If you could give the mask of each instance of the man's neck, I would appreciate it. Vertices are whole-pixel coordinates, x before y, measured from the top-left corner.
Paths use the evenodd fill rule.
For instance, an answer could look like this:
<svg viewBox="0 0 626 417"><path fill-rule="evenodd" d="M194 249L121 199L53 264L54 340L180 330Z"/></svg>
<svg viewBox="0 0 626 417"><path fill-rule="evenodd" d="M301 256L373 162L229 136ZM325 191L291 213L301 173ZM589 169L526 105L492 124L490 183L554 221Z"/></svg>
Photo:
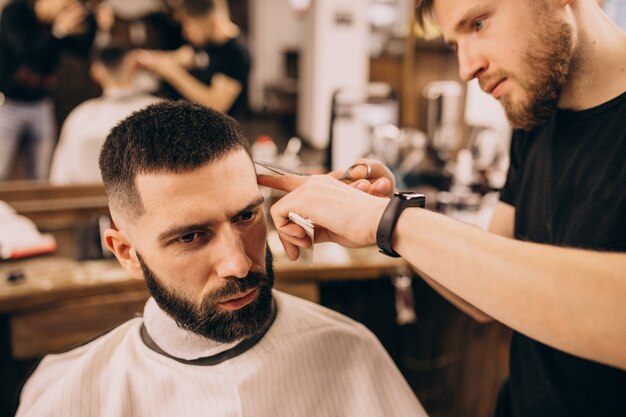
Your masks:
<svg viewBox="0 0 626 417"><path fill-rule="evenodd" d="M115 94L120 91L128 91L136 89L134 85L131 81L115 82L111 81L109 82L101 83L102 93L103 91L103 96L112 95L110 94Z"/></svg>
<svg viewBox="0 0 626 417"><path fill-rule="evenodd" d="M582 110L594 107L606 102L618 96L626 91L626 37L626 33L605 14L595 2L572 2L572 10L576 25L574 29L576 32L574 57L568 81L564 87L559 104L559 108L575 110Z"/></svg>

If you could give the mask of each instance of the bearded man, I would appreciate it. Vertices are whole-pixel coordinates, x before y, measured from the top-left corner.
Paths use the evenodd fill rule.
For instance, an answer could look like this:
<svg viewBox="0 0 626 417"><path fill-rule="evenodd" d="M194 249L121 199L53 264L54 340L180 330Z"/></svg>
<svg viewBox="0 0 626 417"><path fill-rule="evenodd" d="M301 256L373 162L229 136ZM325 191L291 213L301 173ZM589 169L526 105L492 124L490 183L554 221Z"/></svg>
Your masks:
<svg viewBox="0 0 626 417"><path fill-rule="evenodd" d="M522 417L586 416L621 417L626 416L626 157L626 34L604 13L595 0L418 0L418 17L432 17L441 29L445 40L458 54L461 78L467 81L477 78L484 91L500 101L514 130L509 173L488 233L417 207L420 199L410 195L394 195L390 200L378 196L393 191L393 177L385 167L372 161L369 181L359 180L350 187L329 177L259 177L259 183L290 192L270 210L289 257L297 258L300 248L310 244L301 229L288 222L288 212L296 212L314 222L316 242L330 240L350 246L377 244L385 254L405 257L438 292L480 321L497 320L515 330L511 344L509 380L501 390L496 415Z"/></svg>
<svg viewBox="0 0 626 417"><path fill-rule="evenodd" d="M145 280L153 297L146 304L143 318L132 319L91 343L66 353L46 357L23 389L18 416L307 416L426 416L423 408L377 339L362 326L334 311L273 290L272 258L266 244L267 224L247 141L234 121L220 112L185 102L171 102L152 105L128 117L112 130L102 149L99 163L115 227L105 231L105 242L131 276Z"/></svg>

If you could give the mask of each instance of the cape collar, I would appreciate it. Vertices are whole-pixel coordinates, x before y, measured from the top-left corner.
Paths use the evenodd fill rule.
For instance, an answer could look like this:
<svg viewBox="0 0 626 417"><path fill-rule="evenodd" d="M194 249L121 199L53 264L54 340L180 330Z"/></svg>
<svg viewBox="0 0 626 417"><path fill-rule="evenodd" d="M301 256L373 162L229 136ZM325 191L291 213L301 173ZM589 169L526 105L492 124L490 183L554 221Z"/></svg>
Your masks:
<svg viewBox="0 0 626 417"><path fill-rule="evenodd" d="M164 356L182 363L194 365L216 365L241 354L251 348L264 336L271 326L276 316L276 302L272 299L271 312L271 317L267 324L256 334L250 338L225 344L214 341L179 327L175 321L157 305L153 298L149 298L144 309L144 322L141 327L140 334L145 345L152 350Z"/></svg>

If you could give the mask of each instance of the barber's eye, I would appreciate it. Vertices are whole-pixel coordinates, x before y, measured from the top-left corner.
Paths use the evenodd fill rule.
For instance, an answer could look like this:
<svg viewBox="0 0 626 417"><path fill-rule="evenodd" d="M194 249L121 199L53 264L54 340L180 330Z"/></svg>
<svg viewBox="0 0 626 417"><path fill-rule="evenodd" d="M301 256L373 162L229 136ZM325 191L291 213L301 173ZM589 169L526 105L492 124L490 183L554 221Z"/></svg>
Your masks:
<svg viewBox="0 0 626 417"><path fill-rule="evenodd" d="M482 18L475 20L472 24L472 26L474 30L479 31L483 29L485 25L485 19L483 18Z"/></svg>
<svg viewBox="0 0 626 417"><path fill-rule="evenodd" d="M177 240L178 242L183 243L190 243L194 241L200 237L200 233L198 232L192 232L194 233L190 233L180 236Z"/></svg>

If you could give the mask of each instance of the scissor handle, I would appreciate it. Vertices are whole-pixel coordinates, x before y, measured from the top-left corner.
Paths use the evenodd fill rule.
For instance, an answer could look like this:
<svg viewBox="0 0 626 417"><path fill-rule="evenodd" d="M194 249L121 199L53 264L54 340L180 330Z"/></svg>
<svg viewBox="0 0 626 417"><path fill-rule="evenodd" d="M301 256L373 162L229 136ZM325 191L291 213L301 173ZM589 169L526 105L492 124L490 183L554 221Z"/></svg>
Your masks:
<svg viewBox="0 0 626 417"><path fill-rule="evenodd" d="M371 176L372 169L370 165L366 163L355 163L346 169L346 170L342 176L338 178L338 180L343 181L347 180L350 181L355 181L359 179L367 179ZM360 167L358 166L363 166L367 169L366 174L363 178L352 178L351 173L356 167Z"/></svg>

